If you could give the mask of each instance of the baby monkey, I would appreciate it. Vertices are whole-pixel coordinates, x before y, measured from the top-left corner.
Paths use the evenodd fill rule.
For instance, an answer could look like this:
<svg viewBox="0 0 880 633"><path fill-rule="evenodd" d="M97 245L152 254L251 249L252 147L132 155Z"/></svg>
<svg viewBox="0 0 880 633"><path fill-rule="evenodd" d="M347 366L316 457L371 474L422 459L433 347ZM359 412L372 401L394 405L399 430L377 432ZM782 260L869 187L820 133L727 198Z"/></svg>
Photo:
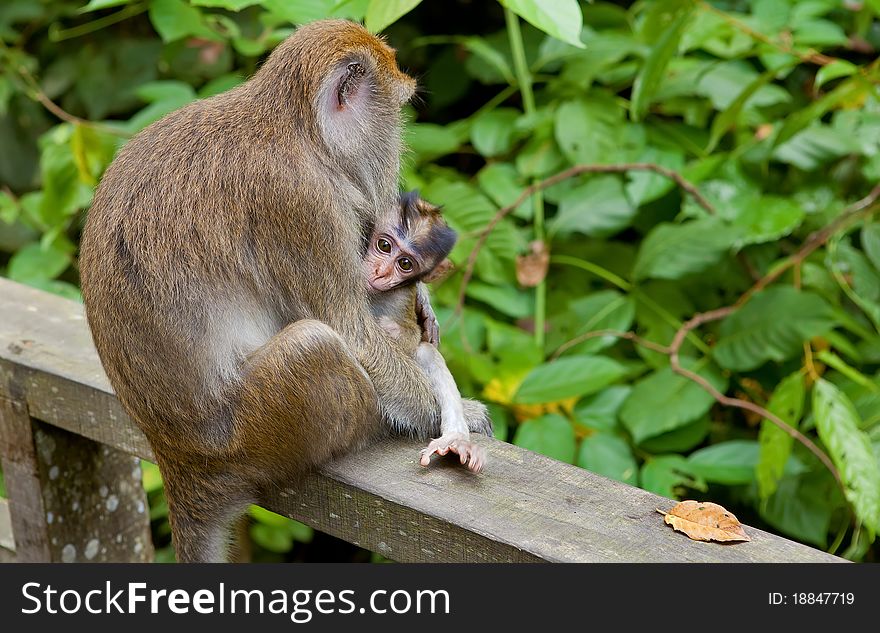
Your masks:
<svg viewBox="0 0 880 633"><path fill-rule="evenodd" d="M444 455L451 451L473 472L480 472L486 462L485 449L469 441L469 430L464 414L461 396L441 354L436 347L439 337L435 317L420 307L429 305L424 288L419 282L428 282L442 277L453 266L447 258L456 240L456 234L443 220L439 208L420 198L416 192L401 194L399 208L380 221L373 234L364 259L364 269L371 298L371 308L380 325L401 344L406 354L412 355L427 376L441 410L441 437L433 440L421 452L420 465L428 467L432 453Z"/></svg>

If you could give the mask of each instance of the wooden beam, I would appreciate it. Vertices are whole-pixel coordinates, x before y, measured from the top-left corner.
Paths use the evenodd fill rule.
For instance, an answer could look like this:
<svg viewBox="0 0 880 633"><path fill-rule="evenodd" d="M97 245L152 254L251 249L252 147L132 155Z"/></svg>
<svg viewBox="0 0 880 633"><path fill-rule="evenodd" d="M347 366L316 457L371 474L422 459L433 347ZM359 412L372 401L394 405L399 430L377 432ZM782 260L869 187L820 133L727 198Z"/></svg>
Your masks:
<svg viewBox="0 0 880 633"><path fill-rule="evenodd" d="M656 509L668 509L675 502L494 439L480 437L476 440L487 447L490 462L484 473L475 476L445 460L425 469L417 466L419 443L404 439L387 440L333 462L296 485L282 483L262 502L269 508L399 561L499 562L504 561L617 562L830 562L842 559L748 526L751 542L731 546L694 542L666 527ZM0 390L25 402L32 417L149 460L153 458L148 444L120 406L102 372L78 304L0 279L0 354Z"/></svg>

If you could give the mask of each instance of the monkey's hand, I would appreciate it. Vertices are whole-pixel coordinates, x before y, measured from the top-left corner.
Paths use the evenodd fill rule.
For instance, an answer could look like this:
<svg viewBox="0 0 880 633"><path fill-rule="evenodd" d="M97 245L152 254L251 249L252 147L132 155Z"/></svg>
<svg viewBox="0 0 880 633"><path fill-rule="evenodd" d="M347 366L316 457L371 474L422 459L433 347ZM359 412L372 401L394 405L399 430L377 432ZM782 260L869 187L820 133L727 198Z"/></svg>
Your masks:
<svg viewBox="0 0 880 633"><path fill-rule="evenodd" d="M426 448L421 451L420 465L429 466L432 454L445 455L450 452L458 455L462 465L466 465L470 471L477 473L481 472L487 461L485 449L471 442L462 433L447 433L436 439L432 440Z"/></svg>
<svg viewBox="0 0 880 633"><path fill-rule="evenodd" d="M435 314L431 305L427 290L424 284L420 283L417 285L416 306L416 312L417 318L422 330L422 341L427 342L437 347L440 341L439 325Z"/></svg>

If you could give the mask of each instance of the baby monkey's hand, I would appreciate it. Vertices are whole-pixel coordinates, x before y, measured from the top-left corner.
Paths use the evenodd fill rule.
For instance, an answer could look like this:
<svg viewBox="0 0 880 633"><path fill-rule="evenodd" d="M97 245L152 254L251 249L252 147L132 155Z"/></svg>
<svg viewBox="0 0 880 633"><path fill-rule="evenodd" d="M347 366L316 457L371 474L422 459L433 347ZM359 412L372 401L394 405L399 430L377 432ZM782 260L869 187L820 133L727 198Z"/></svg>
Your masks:
<svg viewBox="0 0 880 633"><path fill-rule="evenodd" d="M429 466L432 454L445 455L449 452L459 455L460 463L467 466L471 471L477 473L481 472L487 461L485 449L475 444L460 433L449 433L431 441L427 447L421 451L420 465Z"/></svg>

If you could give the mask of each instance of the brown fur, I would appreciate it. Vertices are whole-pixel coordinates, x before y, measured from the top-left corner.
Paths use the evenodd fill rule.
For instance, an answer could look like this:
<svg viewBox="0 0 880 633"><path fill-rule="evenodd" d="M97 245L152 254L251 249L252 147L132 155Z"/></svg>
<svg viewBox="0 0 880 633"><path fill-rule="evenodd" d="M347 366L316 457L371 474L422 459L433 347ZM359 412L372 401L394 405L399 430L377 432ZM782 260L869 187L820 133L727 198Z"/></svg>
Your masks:
<svg viewBox="0 0 880 633"><path fill-rule="evenodd" d="M438 406L416 362L382 331L371 314L361 274L361 246L383 210L395 204L400 151L400 106L412 93L415 82L397 69L392 49L354 23L326 20L305 26L278 46L253 79L230 91L186 106L143 130L122 149L98 187L82 239L81 273L87 315L101 359L118 396L151 443L165 479L174 539L179 561L198 561L224 558L227 523L271 485L393 428L422 437L437 433ZM362 65L359 111L348 109L348 87L337 108L326 108L352 60ZM358 119L341 130L339 114Z"/></svg>

